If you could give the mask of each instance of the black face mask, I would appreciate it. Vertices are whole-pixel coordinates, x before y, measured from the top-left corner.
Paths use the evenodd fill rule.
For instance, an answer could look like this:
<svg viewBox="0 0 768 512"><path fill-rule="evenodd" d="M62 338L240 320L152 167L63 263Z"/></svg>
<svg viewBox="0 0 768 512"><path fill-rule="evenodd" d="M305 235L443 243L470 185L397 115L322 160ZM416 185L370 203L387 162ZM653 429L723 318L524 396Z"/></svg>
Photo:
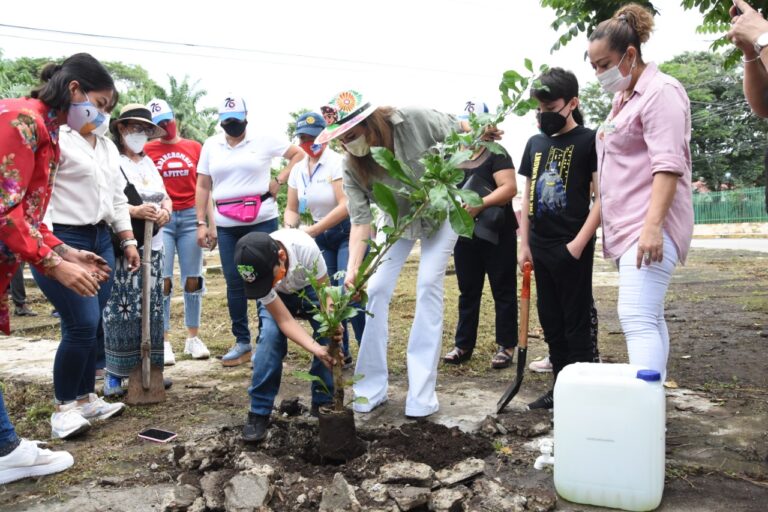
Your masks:
<svg viewBox="0 0 768 512"><path fill-rule="evenodd" d="M247 124L247 120L242 121L230 121L225 124L223 123L220 125L227 135L235 138L240 137L244 133Z"/></svg>
<svg viewBox="0 0 768 512"><path fill-rule="evenodd" d="M537 112L536 116L540 127L541 132L550 137L564 128L568 119L559 113L568 105L566 104L558 112Z"/></svg>

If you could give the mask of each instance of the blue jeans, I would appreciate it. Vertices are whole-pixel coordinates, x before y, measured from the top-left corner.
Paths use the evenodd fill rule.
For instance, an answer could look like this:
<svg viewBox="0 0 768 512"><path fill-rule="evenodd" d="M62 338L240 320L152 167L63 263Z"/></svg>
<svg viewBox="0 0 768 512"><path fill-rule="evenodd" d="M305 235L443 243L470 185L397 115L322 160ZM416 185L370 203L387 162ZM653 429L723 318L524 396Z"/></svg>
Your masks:
<svg viewBox="0 0 768 512"><path fill-rule="evenodd" d="M38 286L59 313L60 317L62 338L55 357L53 376L55 399L62 403L70 402L94 392L96 368L103 368L105 364L102 312L110 297L114 274L110 273L109 281L100 284L100 288L96 297L84 297L40 273L33 267L32 272ZM66 226L54 224L54 233L60 240L74 249L89 250L104 258L113 270L115 266L115 258L112 246L110 230L106 225L90 226Z"/></svg>
<svg viewBox="0 0 768 512"><path fill-rule="evenodd" d="M2 390L0 388L0 450L11 445L16 443L18 439L13 426L11 423L4 403Z"/></svg>
<svg viewBox="0 0 768 512"><path fill-rule="evenodd" d="M340 271L346 271L349 257L349 250L350 222L348 218L336 225L326 230L315 238L317 245L321 249L331 283L335 286L343 283L344 279L335 279L334 275ZM358 345L362 338L366 319L365 311L361 311L349 321L352 326ZM343 352L345 356L349 356L348 322L344 321ZM359 303L350 305L359 307Z"/></svg>
<svg viewBox="0 0 768 512"><path fill-rule="evenodd" d="M250 412L260 415L270 415L280 386L282 373L282 362L287 352L287 338L280 330L275 320L264 305L258 302L260 328L255 351L252 357L253 369L251 385L248 390L251 400ZM293 316L308 320L313 328L313 337L322 345L327 345L329 339L323 338L318 339L317 330L319 325L312 317L312 304L318 305L317 298L313 289L309 286L303 289L310 301L301 298L298 293L288 295L280 293L279 297ZM333 380L331 371L317 358L313 357L310 373L323 379L331 394L327 396L318 383L311 382L312 404L322 405L331 402L333 393Z"/></svg>
<svg viewBox="0 0 768 512"><path fill-rule="evenodd" d="M227 287L227 300L229 313L232 325L232 333L235 337L237 343L250 344L251 340L250 331L248 325L248 304L245 296L243 280L237 271L234 261L234 251L237 241L248 233L255 232L270 233L278 229L278 219L276 218L253 225L230 227L221 227L217 228L219 250L222 267Z"/></svg>
<svg viewBox="0 0 768 512"><path fill-rule="evenodd" d="M185 324L187 328L196 328L200 326L202 296L204 292L204 286L202 275L203 251L197 244L197 228L195 207L172 212L171 221L163 227L164 258L163 267L163 278L169 280L168 293L163 295L164 329L167 333L170 329L170 309L173 282L174 262L174 255L178 253L182 287L183 291ZM196 283L190 283L195 291L188 291L187 278L200 280Z"/></svg>

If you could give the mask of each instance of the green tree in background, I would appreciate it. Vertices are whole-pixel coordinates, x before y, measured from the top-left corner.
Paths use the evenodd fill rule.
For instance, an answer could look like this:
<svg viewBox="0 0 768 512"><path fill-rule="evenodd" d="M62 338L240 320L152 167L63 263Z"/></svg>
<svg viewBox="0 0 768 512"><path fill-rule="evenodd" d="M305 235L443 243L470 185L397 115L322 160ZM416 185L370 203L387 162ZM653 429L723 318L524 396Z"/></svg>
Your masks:
<svg viewBox="0 0 768 512"><path fill-rule="evenodd" d="M151 78L146 70L140 66L120 62L104 61L103 63L113 77L121 96L113 113L114 117L122 106L129 103L140 103L145 104L154 97L159 97L169 102L181 124L181 136L202 142L214 133L216 124L216 108L199 108L198 103L208 93L198 87L199 81L191 82L187 76L180 83L175 77L169 76L169 91L165 90ZM27 96L30 90L39 84L39 77L42 67L49 62L62 60L64 59L32 58L4 59L0 50L0 98Z"/></svg>
<svg viewBox="0 0 768 512"><path fill-rule="evenodd" d="M598 82L591 82L585 86L580 88L579 94L580 108L585 118L585 124L591 128L597 128L607 117L610 111L612 95L604 92Z"/></svg>
<svg viewBox="0 0 768 512"><path fill-rule="evenodd" d="M762 176L764 147L768 130L762 120L753 115L743 96L741 68L723 70L724 56L709 52L688 52L660 65L661 70L678 79L684 86L690 99L692 128L691 144L693 179L703 178L711 189L718 189L725 180L725 172L731 172L731 178L736 186L755 186L765 184Z"/></svg>
<svg viewBox="0 0 768 512"><path fill-rule="evenodd" d="M747 187L764 185L763 166L763 157L765 142L768 131L764 121L753 115L743 96L741 68L723 69L724 57L718 53L704 52L688 52L660 65L661 70L678 79L686 89L691 105L691 151L693 180L703 179L712 190L718 190L726 180L725 173L729 173L733 185ZM610 112L612 96L603 92L595 81L580 90L580 100L588 126L596 128L602 123Z"/></svg>
<svg viewBox="0 0 768 512"><path fill-rule="evenodd" d="M539 0L542 6L554 9L556 17L551 25L555 31L559 32L558 38L552 48L553 52L581 34L590 34L600 22L611 17L618 8L629 2L625 0ZM678 0L681 6L687 10L696 9L702 16L702 22L698 29L700 33L724 34L728 31L730 23L729 10L732 4L731 0ZM660 1L634 0L638 4L650 8L654 14L664 14L664 8L671 0ZM723 64L732 68L738 61L741 53L731 48ZM750 4L765 16L768 12L768 0L749 0ZM723 36L713 41L711 49L730 47L730 43Z"/></svg>

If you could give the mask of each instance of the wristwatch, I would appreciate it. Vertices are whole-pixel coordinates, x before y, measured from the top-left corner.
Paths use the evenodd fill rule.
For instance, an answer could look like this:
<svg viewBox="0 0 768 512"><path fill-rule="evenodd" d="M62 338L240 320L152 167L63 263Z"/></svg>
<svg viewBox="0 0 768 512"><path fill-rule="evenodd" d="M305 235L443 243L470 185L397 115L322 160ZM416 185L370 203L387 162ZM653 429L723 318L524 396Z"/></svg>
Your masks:
<svg viewBox="0 0 768 512"><path fill-rule="evenodd" d="M753 44L755 50L759 56L764 48L768 46L768 32L764 32L758 37Z"/></svg>

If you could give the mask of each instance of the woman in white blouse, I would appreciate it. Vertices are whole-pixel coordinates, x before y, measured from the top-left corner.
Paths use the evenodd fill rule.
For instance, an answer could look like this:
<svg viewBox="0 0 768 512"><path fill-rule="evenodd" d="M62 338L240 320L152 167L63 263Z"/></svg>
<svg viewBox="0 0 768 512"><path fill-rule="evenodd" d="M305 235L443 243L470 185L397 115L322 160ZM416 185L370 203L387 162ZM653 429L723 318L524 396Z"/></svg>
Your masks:
<svg viewBox="0 0 768 512"><path fill-rule="evenodd" d="M160 227L169 222L172 204L164 186L162 178L152 160L144 154L143 147L149 139L161 136L166 132L151 121L151 113L143 104L128 104L121 109L120 115L109 129L121 154L119 183L123 190L131 183L141 197L143 204L129 207L131 217L152 221ZM104 315L106 358L105 394L114 395L122 394L121 379L128 376L133 368L140 364L141 324L141 296L143 275L133 272L124 256L117 256L113 290ZM162 367L164 363L162 273L163 248L162 229L151 240L151 275L152 282L150 302L150 358L153 365ZM146 251L148 247L141 247L140 252ZM143 234L135 233L140 238Z"/></svg>
<svg viewBox="0 0 768 512"><path fill-rule="evenodd" d="M134 239L125 195L119 183L119 153L114 144L104 136L110 120L107 115L103 123L90 132L83 134L66 125L62 126L59 133L61 157L54 187L45 219L67 251L84 250L94 252L106 260L110 268L114 269L115 258L111 240L110 228L127 244ZM54 363L53 376L56 402L77 398L76 407L58 405L51 419L53 438L68 438L84 432L90 428L90 420L103 419L119 414L123 408L122 403L108 403L95 395L95 378L97 371L105 367L102 312L111 294L114 272L107 281L101 284L98 294L92 297L80 296L60 283L38 273L33 269L35 280L60 314L62 335ZM124 256L131 268L138 268L141 262L135 246L127 245Z"/></svg>
<svg viewBox="0 0 768 512"><path fill-rule="evenodd" d="M300 116L297 120L295 133L299 140L299 145L306 154L305 158L293 167L288 179L287 205L284 214L284 226L296 228L302 223L302 229L313 238L322 252L333 285L342 284L344 280L334 278L337 272L346 270L349 257L349 246L350 224L346 198L342 185L342 172L343 156L328 148L328 144L316 145L315 139L327 125L321 114L310 112ZM365 312L361 311L349 321L359 344L365 325ZM353 361L349 350L347 322L345 320L343 338L344 367L351 367Z"/></svg>

